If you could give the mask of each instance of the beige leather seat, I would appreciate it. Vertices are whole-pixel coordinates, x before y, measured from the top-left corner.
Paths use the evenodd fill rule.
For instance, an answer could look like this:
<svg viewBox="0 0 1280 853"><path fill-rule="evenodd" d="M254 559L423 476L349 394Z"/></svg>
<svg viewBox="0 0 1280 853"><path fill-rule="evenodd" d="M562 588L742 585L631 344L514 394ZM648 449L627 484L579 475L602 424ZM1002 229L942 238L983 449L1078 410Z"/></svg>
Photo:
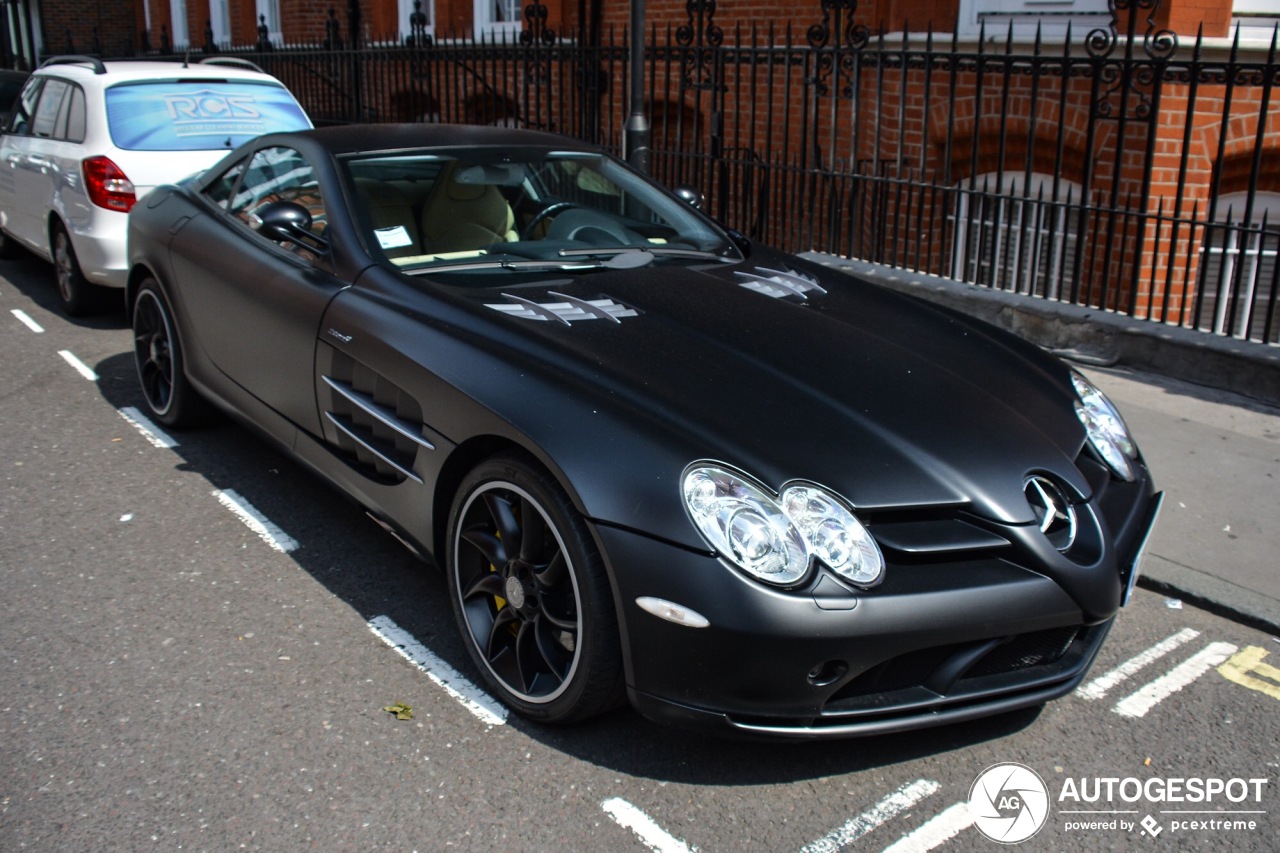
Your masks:
<svg viewBox="0 0 1280 853"><path fill-rule="evenodd" d="M424 201L421 219L422 254L455 252L479 249L494 243L518 240L512 209L496 186L477 182L457 181L459 175L477 167L470 167L454 162L444 169Z"/></svg>
<svg viewBox="0 0 1280 853"><path fill-rule="evenodd" d="M381 181L358 177L355 182L360 198L385 254L391 258L422 254L418 222L415 210L408 196L394 185Z"/></svg>

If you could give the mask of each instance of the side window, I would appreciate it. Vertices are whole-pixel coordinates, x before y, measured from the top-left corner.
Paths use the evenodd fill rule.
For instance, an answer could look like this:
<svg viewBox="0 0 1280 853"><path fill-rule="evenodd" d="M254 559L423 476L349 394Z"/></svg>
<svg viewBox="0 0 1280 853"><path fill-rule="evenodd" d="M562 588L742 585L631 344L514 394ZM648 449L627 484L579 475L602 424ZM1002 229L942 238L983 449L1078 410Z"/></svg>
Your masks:
<svg viewBox="0 0 1280 853"><path fill-rule="evenodd" d="M36 136L49 138L54 136L60 111L71 85L62 80L50 79L46 83L32 122L32 133Z"/></svg>
<svg viewBox="0 0 1280 853"><path fill-rule="evenodd" d="M85 96L82 90L77 86L72 85L69 95L64 101L64 109L58 123L58 133L59 137L73 143L81 143L85 141L86 118Z"/></svg>
<svg viewBox="0 0 1280 853"><path fill-rule="evenodd" d="M205 196L220 208L227 209L231 199L232 192L238 180L245 169L246 161L242 159L234 164L206 186L203 192Z"/></svg>
<svg viewBox="0 0 1280 853"><path fill-rule="evenodd" d="M325 210L313 168L297 150L278 146L259 150L253 155L227 208L229 212L249 227L254 227L257 211L268 204L279 201L293 202L307 209L312 218L311 231L317 236L323 235L326 223ZM291 244L283 247L299 254L306 254L303 250Z"/></svg>
<svg viewBox="0 0 1280 853"><path fill-rule="evenodd" d="M27 135L31 133L31 119L34 114L45 78L33 77L28 82L14 108L10 129L11 133Z"/></svg>

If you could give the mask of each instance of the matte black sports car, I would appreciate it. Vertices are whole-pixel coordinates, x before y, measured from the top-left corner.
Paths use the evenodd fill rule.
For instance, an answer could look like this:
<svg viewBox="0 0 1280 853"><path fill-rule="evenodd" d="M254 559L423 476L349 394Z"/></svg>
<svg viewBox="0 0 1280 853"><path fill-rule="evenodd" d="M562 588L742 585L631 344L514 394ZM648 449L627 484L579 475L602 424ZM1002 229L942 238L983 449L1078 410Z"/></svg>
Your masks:
<svg viewBox="0 0 1280 853"><path fill-rule="evenodd" d="M540 721L568 723L628 700L651 718L764 736L811 737L868 734L943 723L1044 703L1079 684L1131 588L1160 496L1118 413L1086 379L1031 345L970 319L749 242L599 149L557 136L504 129L416 125L337 128L260 137L196 180L152 192L131 213L129 304L142 389L153 416L173 427L198 419L208 401L251 423L444 568L458 625L484 683L514 710Z"/></svg>

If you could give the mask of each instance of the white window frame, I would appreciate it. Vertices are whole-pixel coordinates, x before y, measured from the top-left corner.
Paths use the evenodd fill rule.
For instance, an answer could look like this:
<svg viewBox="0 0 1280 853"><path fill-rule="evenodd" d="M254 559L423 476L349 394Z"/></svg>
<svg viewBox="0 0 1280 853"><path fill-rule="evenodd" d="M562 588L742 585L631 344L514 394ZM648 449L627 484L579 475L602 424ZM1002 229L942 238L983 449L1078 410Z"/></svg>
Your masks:
<svg viewBox="0 0 1280 853"><path fill-rule="evenodd" d="M1277 24L1280 23L1280 0L1232 0L1232 21L1233 31L1229 34L1232 38L1238 34L1241 42L1250 41L1260 42L1260 46L1269 46Z"/></svg>
<svg viewBox="0 0 1280 853"><path fill-rule="evenodd" d="M1083 198L1082 188L1074 182L1045 173L1032 173L1028 182L1021 171L1014 173L986 173L958 184L956 209L953 215L952 278L963 281L980 281L994 288L1052 298L1061 298L1068 293L1074 277L1074 268L1071 260L1080 249L1077 231L1079 205ZM977 203L996 206L994 216L983 211L981 220L970 221L969 205L975 202L975 194L981 194ZM976 274L983 265L998 263L1007 258L1008 264L992 271L991 277ZM970 231L973 226L982 230L975 234Z"/></svg>
<svg viewBox="0 0 1280 853"><path fill-rule="evenodd" d="M960 0L956 33L963 38L978 38L983 32L983 24L987 41L1005 41L1011 25L1015 41L1034 40L1038 26L1043 39L1064 38L1070 25L1073 41L1082 41L1091 30L1110 26L1111 16L1107 0Z"/></svg>
<svg viewBox="0 0 1280 853"><path fill-rule="evenodd" d="M398 0L398 17L401 43L412 35L411 17L414 12L414 0ZM421 11L425 14L427 19L424 33L434 39L436 27L435 0L421 0Z"/></svg>
<svg viewBox="0 0 1280 853"><path fill-rule="evenodd" d="M186 46L190 43L189 31L187 23L187 17L186 0L169 0L170 24L170 43L173 47Z"/></svg>
<svg viewBox="0 0 1280 853"><path fill-rule="evenodd" d="M1215 220L1202 238L1200 263L1202 267L1216 256L1221 257L1219 278L1213 295L1214 304L1210 317L1200 311L1200 328L1240 338L1248 338L1251 326L1262 327L1265 322L1265 313L1250 317L1250 310L1239 311L1231 330L1227 329L1228 313L1237 273L1236 266L1243 264L1239 277L1242 290L1240 305L1252 306L1258 287L1269 288L1272 283L1272 273L1264 268L1268 259L1272 268L1280 261L1280 193L1255 190L1250 224L1259 228L1266 222L1267 233L1250 233L1242 246L1242 232L1234 227L1223 232L1213 226L1245 226L1244 214L1249 195L1247 191L1219 195L1216 203Z"/></svg>
<svg viewBox="0 0 1280 853"><path fill-rule="evenodd" d="M221 47L230 43L232 39L230 21L230 0L209 0L208 18L215 45Z"/></svg>
<svg viewBox="0 0 1280 853"><path fill-rule="evenodd" d="M474 0L474 30L476 38L501 39L516 40L523 27L523 12L524 4L519 0ZM495 12L499 4L508 7L508 13L514 12L514 20L496 20Z"/></svg>

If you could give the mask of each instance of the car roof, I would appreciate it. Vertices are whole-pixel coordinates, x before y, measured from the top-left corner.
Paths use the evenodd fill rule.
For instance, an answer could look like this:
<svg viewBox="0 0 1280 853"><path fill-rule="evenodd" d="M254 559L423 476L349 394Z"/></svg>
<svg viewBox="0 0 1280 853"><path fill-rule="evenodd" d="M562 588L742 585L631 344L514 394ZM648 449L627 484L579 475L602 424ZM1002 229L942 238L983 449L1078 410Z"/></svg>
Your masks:
<svg viewBox="0 0 1280 853"><path fill-rule="evenodd" d="M206 57L197 62L156 60L99 60L93 57L74 55L49 57L34 73L41 75L55 73L79 80L92 80L104 87L117 83L153 79L242 79L277 82L274 77L242 60L217 57Z"/></svg>
<svg viewBox="0 0 1280 853"><path fill-rule="evenodd" d="M401 124L343 125L293 132L314 140L334 156L367 152L439 148L508 146L517 147L548 147L567 150L600 152L604 150L597 146L557 134L530 130L491 126L448 124L405 123Z"/></svg>

